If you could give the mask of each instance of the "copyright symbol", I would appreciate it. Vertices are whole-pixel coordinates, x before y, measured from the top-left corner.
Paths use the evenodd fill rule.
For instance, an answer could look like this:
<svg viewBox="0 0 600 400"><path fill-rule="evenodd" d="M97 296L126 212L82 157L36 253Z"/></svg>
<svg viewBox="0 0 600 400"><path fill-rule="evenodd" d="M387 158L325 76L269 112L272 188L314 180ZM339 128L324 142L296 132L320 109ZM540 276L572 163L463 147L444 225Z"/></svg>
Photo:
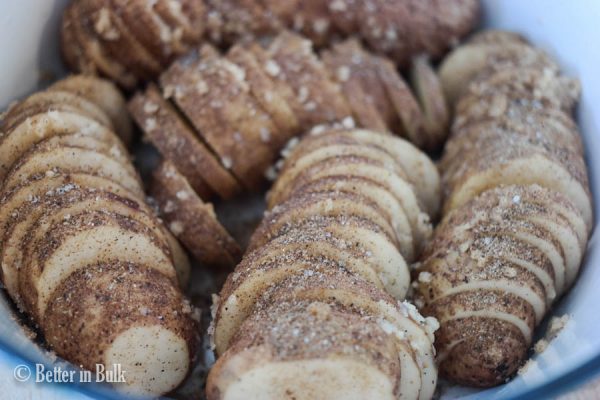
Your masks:
<svg viewBox="0 0 600 400"><path fill-rule="evenodd" d="M29 379L31 375L31 371L29 367L25 365L18 365L14 370L14 377L17 381L21 382L25 382Z"/></svg>

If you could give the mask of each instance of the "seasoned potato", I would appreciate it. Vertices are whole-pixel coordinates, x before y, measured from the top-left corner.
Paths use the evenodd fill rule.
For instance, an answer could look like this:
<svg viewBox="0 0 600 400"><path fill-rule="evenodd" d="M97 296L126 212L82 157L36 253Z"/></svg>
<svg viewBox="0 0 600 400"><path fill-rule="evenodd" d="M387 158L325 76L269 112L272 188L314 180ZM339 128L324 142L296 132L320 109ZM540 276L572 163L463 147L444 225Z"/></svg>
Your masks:
<svg viewBox="0 0 600 400"><path fill-rule="evenodd" d="M118 128L123 138L130 139L131 128L120 93L111 83L91 77L73 76L14 105L0 119L0 181L0 251L2 283L18 307L36 324L50 349L65 360L92 370L100 363L108 370L118 363L125 372L126 382L117 385L125 393L156 397L171 391L182 382L191 367L197 345L192 307L183 297L181 289L186 287L190 272L189 259L175 239L146 204L141 181L121 140L113 130Z"/></svg>

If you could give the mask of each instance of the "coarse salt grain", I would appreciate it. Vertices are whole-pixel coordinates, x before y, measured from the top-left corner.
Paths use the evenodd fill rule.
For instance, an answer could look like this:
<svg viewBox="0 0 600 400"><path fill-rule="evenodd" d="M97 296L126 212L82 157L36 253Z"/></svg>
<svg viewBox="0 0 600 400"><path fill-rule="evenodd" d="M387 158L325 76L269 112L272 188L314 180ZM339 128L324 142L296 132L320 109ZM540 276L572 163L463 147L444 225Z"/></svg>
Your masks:
<svg viewBox="0 0 600 400"><path fill-rule="evenodd" d="M184 232L184 227L181 221L174 221L170 223L169 228L175 235L179 235Z"/></svg>
<svg viewBox="0 0 600 400"><path fill-rule="evenodd" d="M426 271L422 271L424 272L420 272L418 278L419 282L423 283L427 283L431 282L432 278L432 274Z"/></svg>
<svg viewBox="0 0 600 400"><path fill-rule="evenodd" d="M188 192L184 190L181 190L176 193L176 197L181 200L185 200L189 199L190 195L189 192Z"/></svg>
<svg viewBox="0 0 600 400"><path fill-rule="evenodd" d="M351 71L349 67L347 66L342 66L337 69L337 77L340 81L344 82L348 80L350 76Z"/></svg>
<svg viewBox="0 0 600 400"><path fill-rule="evenodd" d="M150 114L155 113L159 108L159 106L155 103L148 101L144 104L144 108L143 109L145 113Z"/></svg>
<svg viewBox="0 0 600 400"><path fill-rule="evenodd" d="M279 74L281 70L278 64L273 60L268 60L265 65L265 69L268 74L274 77L275 77Z"/></svg>

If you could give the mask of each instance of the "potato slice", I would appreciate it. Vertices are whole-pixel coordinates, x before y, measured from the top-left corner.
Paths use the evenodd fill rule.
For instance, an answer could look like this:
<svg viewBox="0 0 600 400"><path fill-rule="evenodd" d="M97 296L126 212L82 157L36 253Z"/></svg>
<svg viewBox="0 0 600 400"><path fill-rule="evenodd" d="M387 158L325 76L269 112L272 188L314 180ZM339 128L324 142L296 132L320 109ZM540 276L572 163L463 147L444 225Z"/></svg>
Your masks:
<svg viewBox="0 0 600 400"><path fill-rule="evenodd" d="M504 380L517 369L526 355L526 349L531 343L533 326L539 322L546 311L543 293L531 275L504 259L484 255L479 262L473 260L471 251L459 253L453 247L445 258L430 258L424 261L420 274L423 283L419 285L418 291L425 299L424 314L439 318L441 327L436 338L442 370L442 374L470 385L495 384L504 376ZM462 365L470 360L473 364L467 382L463 373L451 369L458 364ZM468 341L477 349L467 350L458 344L463 341ZM495 377L486 376L486 370L492 370L491 363L495 364ZM503 298L509 301L510 307L502 306ZM474 358L475 352L480 352L476 362ZM450 364L450 371L445 365L445 360ZM497 368L501 363L507 363L503 368ZM491 342L492 336L497 341ZM449 356L454 360L448 361Z"/></svg>
<svg viewBox="0 0 600 400"><path fill-rule="evenodd" d="M274 133L274 141L279 147L283 147L287 141L299 133L299 127L298 120L291 107L287 102L284 96L279 92L275 83L269 76L252 50L238 44L232 47L227 54L227 58L232 62L236 64L244 71L246 80L254 97L260 104L264 110L268 112L278 129Z"/></svg>
<svg viewBox="0 0 600 400"><path fill-rule="evenodd" d="M64 91L53 90L38 92L33 94L9 109L3 116L0 128L4 133L10 131L30 117L40 113L55 111L65 111L80 114L96 121L109 129L113 129L112 123L105 112L94 103L74 94Z"/></svg>
<svg viewBox="0 0 600 400"><path fill-rule="evenodd" d="M531 66L542 67L555 72L559 71L557 64L548 57L545 53L526 44L518 42L514 43L476 43L459 46L446 57L439 68L439 76L450 106L454 105L468 85L477 75L486 70L497 70Z"/></svg>
<svg viewBox="0 0 600 400"><path fill-rule="evenodd" d="M63 36L61 42L61 46L63 54L74 53L79 59L79 63L70 67L81 73L94 75L99 73L115 81L124 88L130 89L136 86L139 82L139 78L120 60L118 61L109 54L101 42L94 29L93 23L82 6L83 2L77 2L67 8L63 22L62 33L72 29L75 42L68 40L69 36ZM75 43L79 45L74 46Z"/></svg>
<svg viewBox="0 0 600 400"><path fill-rule="evenodd" d="M99 363L109 370L120 364L127 383L115 384L118 391L124 394L153 397L169 392L182 382L191 366L198 345L196 336L197 326L191 315L191 307L168 278L149 266L127 262L112 261L108 263L100 262L75 271L59 286L50 300L41 327L50 347L59 356L93 371Z"/></svg>
<svg viewBox="0 0 600 400"><path fill-rule="evenodd" d="M310 193L329 192L333 194L342 193L352 193L364 197L376 205L379 210L383 213L394 230L396 238L398 242L400 252L409 263L415 260L415 255L419 250L414 242L412 232L412 228L404 210L399 202L384 187L369 179L365 178L340 175L335 175L318 179L295 188L289 197L295 197L305 193Z"/></svg>
<svg viewBox="0 0 600 400"><path fill-rule="evenodd" d="M201 1L191 0L182 0L175 2L168 0L158 0L153 4L157 14L166 22L170 25L175 36L180 35L182 40L189 46L195 46L199 42L206 30L207 20L207 8L205 3Z"/></svg>
<svg viewBox="0 0 600 400"><path fill-rule="evenodd" d="M297 149L286 155L289 164L293 164L294 160L302 155L327 144L339 143L368 145L377 147L390 155L402 168L410 183L414 186L414 190L424 208L431 217L435 218L439 210L440 198L440 178L436 166L424 153L409 142L400 138L386 137L382 135L378 135L371 131L354 129L349 130L343 129L338 130L334 129L321 132L317 131L297 145Z"/></svg>
<svg viewBox="0 0 600 400"><path fill-rule="evenodd" d="M181 249L175 248L170 236L163 226L155 219L149 208L135 200L122 197L106 191L95 188L83 188L70 184L75 186L67 191L63 186L50 190L35 203L30 202L23 205L19 210L18 214L7 228L2 245L2 259L5 283L12 296L19 300L20 296L16 290L16 274L23 262L24 257L22 244L26 242L26 238L30 236L35 240L44 234L53 225L85 211L102 211L115 213L133 219L147 227L158 240L169 247L170 255L179 277L180 287L185 288L189 275L189 264L185 258L181 259L181 254L175 254ZM35 226L36 232L29 231Z"/></svg>
<svg viewBox="0 0 600 400"><path fill-rule="evenodd" d="M163 68L169 65L177 55L185 53L188 47L182 41L182 33L180 27L179 32L163 20L160 14L155 11L156 2L151 2L120 0L113 0L109 4L117 15L119 15L123 23L131 34L136 40Z"/></svg>
<svg viewBox="0 0 600 400"><path fill-rule="evenodd" d="M204 139L219 156L224 167L231 170L234 174L247 189L258 191L265 181L265 174L275 157L279 149L272 139L276 128L272 120L251 93L243 71L239 67L216 54L214 49L204 46L202 52L201 59L194 59L182 60L172 65L161 77L161 85L168 98L172 94L177 105Z"/></svg>
<svg viewBox="0 0 600 400"><path fill-rule="evenodd" d="M333 237L338 237L349 243L359 244L365 249L367 255L377 260L377 270L381 277L388 292L398 298L403 298L408 288L408 272L406 263L389 233L368 216L372 211L360 211L360 207L351 204L351 200L360 201L353 196L345 195L335 195L336 199L332 200L330 210L317 208L327 206L326 193L319 194L320 199L312 199L308 196L303 196L302 201L294 199L283 204L284 208L279 207L274 213L270 213L257 229L251 240L250 248L256 248L269 240L282 234L290 226L296 226L314 222L320 226L335 219L340 222L356 220L358 224L352 229L356 232L335 233Z"/></svg>
<svg viewBox="0 0 600 400"><path fill-rule="evenodd" d="M280 70L279 66L273 59L271 54L257 42L251 42L245 45L248 50L257 61L261 70L265 75L272 86L276 96L282 99L282 102L286 102L295 118L296 131L300 132L301 130L299 118L297 112L301 107L300 103L290 82L284 79L279 79L278 77Z"/></svg>
<svg viewBox="0 0 600 400"><path fill-rule="evenodd" d="M21 211L33 208L33 213L40 211L35 207L41 197L50 192L64 193L76 187L81 187L109 191L131 200L140 200L135 195L116 183L101 177L78 173L49 176L42 174L31 178L8 193L4 193L0 201L0 235L2 254L4 258L5 248L13 236L12 229L21 218L29 217ZM8 263L2 265L2 281L10 295L19 305L18 283L15 269ZM11 241L20 247L22 241Z"/></svg>
<svg viewBox="0 0 600 400"><path fill-rule="evenodd" d="M268 51L271 62L266 66L268 75L277 80L283 80L292 88L297 100L297 104L291 104L300 124L301 131L305 131L319 124L341 121L352 115L351 110L343 96L340 87L330 79L325 67L318 59L313 51L311 42L299 36L289 32L283 32L277 36L269 46Z"/></svg>
<svg viewBox="0 0 600 400"><path fill-rule="evenodd" d="M239 246L219 222L216 217L212 204L203 202L195 193L187 181L169 161L163 161L153 173L153 180L150 192L159 205L160 212L170 230L199 261L209 265L223 267L230 267L236 263L241 256L241 250Z"/></svg>
<svg viewBox="0 0 600 400"><path fill-rule="evenodd" d="M592 225L592 209L585 165L581 157L563 152L553 152L524 143L511 147L498 143L496 151L490 151L476 160L470 165L466 165L452 177L444 178L449 189L444 208L446 212L463 204L485 190L504 184L536 184L562 193L570 199L580 211L589 230Z"/></svg>
<svg viewBox="0 0 600 400"><path fill-rule="evenodd" d="M377 204L361 194L323 191L324 192L315 192L299 193L295 196L275 206L269 213L268 224L272 230L278 230L282 225L299 222L297 220L307 219L318 216L354 216L368 220L379 226L382 231L386 234L392 243L397 244L395 232L389 220L385 218L385 211L380 209Z"/></svg>
<svg viewBox="0 0 600 400"><path fill-rule="evenodd" d="M45 146L45 142L37 145L28 152L15 164L6 178L2 187L2 191L9 191L32 176L41 173L53 174L59 172L83 172L93 174L110 179L143 198L143 191L139 177L131 165L127 169L123 164L111 157L99 152L76 147L60 146Z"/></svg>
<svg viewBox="0 0 600 400"><path fill-rule="evenodd" d="M566 210L575 210L569 199L561 194L536 185L508 186L486 191L450 213L438 227L421 267L417 271L418 277L416 302L422 305L423 314L437 317L441 327L436 339L442 373L454 381L473 386L489 386L497 384L511 376L527 357L527 350L532 341L534 328L538 325L555 299L559 297L577 273L583 252L576 226L585 226L581 214L571 222L564 217ZM468 374L462 369L468 365L470 369ZM545 291L546 305L541 295Z"/></svg>
<svg viewBox="0 0 600 400"><path fill-rule="evenodd" d="M489 218L486 223L494 228L480 227L481 231L504 231L515 236L519 234L530 233L523 240L545 252L554 265L553 277L556 289L556 296L560 296L568 286L572 283L581 263L587 242L583 219L572 203L563 195L536 185L526 186L508 186L484 192L471 207L469 213L481 216L485 215ZM455 225L462 226L460 220L455 216L444 222L444 227ZM549 247L556 248L552 252L556 256L551 256ZM565 213L569 213L570 219L565 218ZM493 209L492 213L484 211L488 209ZM548 243L542 247L542 242ZM557 257L562 259L557 262Z"/></svg>
<svg viewBox="0 0 600 400"><path fill-rule="evenodd" d="M146 136L159 151L164 158L170 160L186 178L192 187L200 197L207 199L213 191L226 200L241 191L241 186L230 173L221 165L219 161L179 115L176 110L168 101L164 100L157 88L152 84L147 87L146 92L139 92L133 97L128 106L139 127L143 130Z"/></svg>
<svg viewBox="0 0 600 400"><path fill-rule="evenodd" d="M326 398L363 399L367 398L390 399L398 398L395 389L400 383L401 369L394 337L386 333L375 320L359 316L349 310L319 302L279 303L258 312L243 325L235 345L218 361L211 371L207 383L207 396L209 400L224 399L281 399L291 394L298 399L310 399L319 396Z"/></svg>
<svg viewBox="0 0 600 400"><path fill-rule="evenodd" d="M439 163L440 170L447 171L450 167L459 165L463 159L462 155L471 153L488 146L492 146L499 137L508 137L519 136L532 143L542 146L560 147L575 153L583 154L583 144L577 131L570 131L560 123L554 123L542 115L537 116L532 115L528 122L523 122L506 118L495 118L472 123L454 133L451 140L447 142L442 158Z"/></svg>
<svg viewBox="0 0 600 400"><path fill-rule="evenodd" d="M77 133L81 133L82 135L96 138L106 142L111 142L115 144L119 143L113 132L95 121L78 113L74 113L58 111L51 111L44 113L35 115L27 119L10 131L4 133L0 138L0 179L4 180L13 163L26 153L32 146L49 137Z"/></svg>
<svg viewBox="0 0 600 400"><path fill-rule="evenodd" d="M241 41L270 35L282 29L280 21L266 8L261 3L261 1L245 0L206 0L206 5L210 9L209 16L209 34L212 40L218 43L229 44Z"/></svg>
<svg viewBox="0 0 600 400"><path fill-rule="evenodd" d="M373 272L371 265L365 259L364 255L356 256L349 252L333 240L326 240L321 242L302 240L305 249L294 243L286 243L286 240L302 237L307 233L298 231L293 231L280 237L257 251L248 254L232 275L227 280L220 294L221 300L216 311L214 330L214 337L217 353L222 354L232 343L232 339L239 329L244 320L249 317L257 302L269 287L276 286L284 282L286 278L295 274L312 273L321 273L330 269L341 269L374 283L380 288L381 282ZM323 233L308 231L322 237Z"/></svg>
<svg viewBox="0 0 600 400"><path fill-rule="evenodd" d="M98 41L99 45L103 47L110 57L120 61L141 80L149 80L159 75L162 69L159 62L138 40L132 33L115 6L115 0L107 2L100 0L88 0L80 3L79 11L80 15Z"/></svg>
<svg viewBox="0 0 600 400"><path fill-rule="evenodd" d="M255 309L262 310L279 303L305 301L318 301L341 305L349 308L361 315L377 318L380 325L397 340L401 359L408 354L412 361L408 366L401 364L405 374L401 384L403 396L409 398L430 399L436 387L437 372L434 359L434 350L432 345L433 333L437 324L420 316L413 306L406 302L400 303L361 278L335 269L329 269L321 272L309 270L313 273L300 272L289 277L279 285L272 285L262 295Z"/></svg>
<svg viewBox="0 0 600 400"><path fill-rule="evenodd" d="M110 119L115 131L124 143L128 145L132 143L133 137L132 124L129 115L126 110L125 100L120 92L112 82L94 76L82 75L72 75L51 85L48 89L50 91L64 91L73 93L95 104L103 110Z"/></svg>
<svg viewBox="0 0 600 400"><path fill-rule="evenodd" d="M387 133L389 129L379 110L376 105L375 96L371 95L368 90L363 87L361 74L366 69L361 57L356 58L352 55L348 55L335 51L325 51L321 53L321 59L327 68L331 79L338 83L344 96L349 106L352 111L352 115L358 126L368 129L383 133Z"/></svg>
<svg viewBox="0 0 600 400"><path fill-rule="evenodd" d="M325 159L304 170L294 183L297 188L305 183L332 176L343 176L347 178L360 178L367 179L386 189L403 208L412 228L412 232L419 248L423 246L431 234L431 226L428 216L421 211L421 207L412 187L407 180L383 167L371 159L344 156L335 158ZM273 200L273 196L269 196L269 204L276 204Z"/></svg>
<svg viewBox="0 0 600 400"><path fill-rule="evenodd" d="M402 168L396 161L380 148L366 144L350 143L338 143L334 142L326 143L321 142L321 146L308 149L306 152L297 152L289 158L269 194L269 207L286 200L289 196L290 192L300 184L306 183L310 176L304 173L316 165L325 163L329 160L334 161L337 159L354 157L372 161L389 171L403 178L407 178Z"/></svg>
<svg viewBox="0 0 600 400"><path fill-rule="evenodd" d="M383 83L378 75L376 65L381 62L380 58L366 52L357 39L349 39L333 46L330 51L324 51L321 55L322 60L329 69L332 76L336 78L348 102L359 125L365 128L372 128L380 132L385 132L393 129L397 126L398 118L385 90ZM355 87L358 91L352 91Z"/></svg>
<svg viewBox="0 0 600 400"><path fill-rule="evenodd" d="M25 258L19 273L19 289L27 310L39 320L43 319L46 308L53 294L62 282L76 271L90 265L107 261L113 262L121 260L144 265L159 272L176 284L176 273L171 262L169 249L152 234L149 228L134 220L121 215L98 211L90 211L71 217L56 224L42 237L37 234L22 244ZM29 232L36 232L34 226Z"/></svg>
<svg viewBox="0 0 600 400"><path fill-rule="evenodd" d="M464 91L456 107L456 111L458 115L474 106L479 105L482 97L491 96L499 97L504 96L507 102L512 101L522 103L529 100L538 108L556 108L564 111L567 115L571 115L580 95L581 89L579 81L576 79L559 75L557 71L535 66L523 66L518 68L498 71L494 70L481 72L468 86Z"/></svg>
<svg viewBox="0 0 600 400"><path fill-rule="evenodd" d="M128 152L122 145L118 144L107 143L107 142L96 138L87 136L81 133L74 133L72 134L51 137L37 144L36 147L48 149L60 147L73 147L92 150L110 157L123 164L123 168L134 173L136 171L132 167L132 161Z"/></svg>
<svg viewBox="0 0 600 400"><path fill-rule="evenodd" d="M440 148L445 141L448 134L450 117L448 108L441 84L437 75L426 57L421 56L413 59L411 71L411 84L423 112L424 122L424 128L427 135L427 148L436 150Z"/></svg>

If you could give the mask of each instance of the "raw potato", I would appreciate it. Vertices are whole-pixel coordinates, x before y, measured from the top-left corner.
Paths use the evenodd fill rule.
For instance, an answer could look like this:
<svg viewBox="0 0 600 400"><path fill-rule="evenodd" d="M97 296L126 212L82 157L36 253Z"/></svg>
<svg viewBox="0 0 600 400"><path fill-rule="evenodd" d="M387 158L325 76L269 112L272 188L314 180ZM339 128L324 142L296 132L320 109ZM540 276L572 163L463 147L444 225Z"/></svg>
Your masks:
<svg viewBox="0 0 600 400"><path fill-rule="evenodd" d="M391 2L384 0L316 0L309 1L287 0L283 1L261 0L184 0L180 1L162 0L150 2L143 0L79 0L71 3L64 12L61 35L63 57L70 68L77 72L102 74L127 89L133 89L146 81L157 78L161 70L176 58L203 44L210 43L222 47L267 36L273 36L289 28L304 35L321 47L334 44L338 39L356 35L375 52L389 57L402 68L409 65L413 56L426 54L438 59L456 42L474 28L479 18L479 0L458 0L440 1L406 0Z"/></svg>
<svg viewBox="0 0 600 400"><path fill-rule="evenodd" d="M432 190L438 183L434 165L424 156L417 156L410 145L372 136L383 136L391 131L408 137L420 146L435 150L446 137L448 121L446 104L436 75L423 57L415 60L416 97L411 92L390 61L367 53L355 39L343 42L323 54L323 60L314 53L311 42L286 30L268 43L252 42L234 45L223 57L215 48L206 45L175 61L160 77L160 89L150 84L144 92L138 92L128 105L138 125L166 160L171 161L190 183L198 196L207 201L214 193L227 200L242 188L253 191L263 189L267 180L275 179L277 168L273 165L282 149L298 135L313 130L322 132L324 124L347 129L355 127L354 116L361 126L373 126L381 135L374 135L372 131L356 132L358 144L368 143L370 147L379 147L402 168L412 172L406 177L399 173L406 182L394 190L411 191L405 187L408 183L416 186L420 206L435 219L439 206L439 194ZM409 219L418 243L422 240L423 217L411 210ZM415 257L408 248L418 246L405 243L404 254L411 260Z"/></svg>
<svg viewBox="0 0 600 400"><path fill-rule="evenodd" d="M292 107L299 121L300 131L305 132L316 125L338 122L351 115L351 111L339 87L330 79L324 66L314 52L310 41L295 34L284 32L277 36L269 46L267 51L270 62L266 65L267 71L273 79L285 82L290 86L296 99Z"/></svg>
<svg viewBox="0 0 600 400"><path fill-rule="evenodd" d="M330 398L361 399L368 398L397 399L396 389L399 385L403 369L398 362L398 351L392 336L387 334L373 319L366 320L342 307L332 307L324 303L307 302L296 304L276 304L246 320L236 343L217 363L210 372L207 387L207 397L212 400L223 399L280 399L292 396L297 399Z"/></svg>
<svg viewBox="0 0 600 400"><path fill-rule="evenodd" d="M213 306L213 320L210 330L218 359L208 377L207 392L208 399L275 398L371 398L430 399L434 393L437 377L432 340L438 322L420 316L412 304L398 302L407 294L410 278L406 257L416 256L429 237L425 230L421 231L420 244L413 243L410 213L421 213L415 193L403 164L419 160L419 171L411 170L410 176L424 176L433 180L423 184L439 197L439 188L431 188L432 181L439 184L439 177L433 164L415 148L396 143L404 140L366 131L325 128L319 136L307 136L295 147L288 149L281 176L269 198L271 208L253 235L246 255L227 280ZM397 196L412 198L413 208L405 208ZM377 176L388 173L391 178L377 181ZM399 161L397 152L406 154L405 160ZM369 141L370 137L385 138L385 141ZM370 175L360 172L377 167Z"/></svg>
<svg viewBox="0 0 600 400"><path fill-rule="evenodd" d="M169 228L182 242L198 261L208 265L220 267L231 267L241 258L241 250L239 246L223 227L216 218L212 204L203 202L195 193L185 178L177 170L171 162L164 161L153 171L153 180L150 192L158 204L161 215Z"/></svg>
<svg viewBox="0 0 600 400"><path fill-rule="evenodd" d="M441 323L435 338L441 375L456 383L479 387L490 387L508 381L526 361L536 328L555 302L575 282L593 224L593 210L582 141L572 115L580 90L577 80L560 75L557 65L542 51L534 48L518 35L500 31L487 31L475 35L469 43L458 47L442 62L440 73L443 86L456 114L449 140L439 163L444 195L443 218L414 273L415 301L423 314L435 317Z"/></svg>
<svg viewBox="0 0 600 400"><path fill-rule="evenodd" d="M131 144L133 137L133 133L131 120L126 110L124 99L121 94L112 83L95 77L91 77L83 75L73 75L51 85L49 90L54 91L54 90L70 92L87 99L102 109L110 119L115 131L126 144Z"/></svg>
<svg viewBox="0 0 600 400"><path fill-rule="evenodd" d="M211 148L219 157L223 166L232 172L247 189L256 191L260 189L265 179L265 173L275 158L279 146L270 139L276 129L273 120L262 108L251 92L245 80L245 73L236 65L218 55L214 49L204 46L195 57L188 55L186 60L181 60L173 64L161 77L161 86L166 97L173 97L174 102L190 121L196 130Z"/></svg>
<svg viewBox="0 0 600 400"><path fill-rule="evenodd" d="M126 394L149 396L170 392L184 379L192 365L190 355L195 353L197 327L190 315L191 307L169 280L157 271L142 265L121 261L112 263L91 265L72 274L56 291L49 303L43 321L48 337L56 338L55 344L51 344L52 348L67 359L90 370L95 370L95 364L103 364L111 367L119 363L125 372L127 383L119 383L116 389ZM71 310L71 316L63 310Z"/></svg>
<svg viewBox="0 0 600 400"><path fill-rule="evenodd" d="M129 137L131 126L124 109L125 101L112 84L93 77L73 76L16 104L0 120L0 154L2 158L0 196L0 247L2 283L21 311L28 315L40 330L47 344L59 357L93 371L99 363L110 371L117 362L125 373L126 383L118 384L118 389L126 393L156 397L171 391L181 383L191 367L197 344L192 306L183 298L180 287L186 287L190 272L189 260L179 245L146 204L140 178L132 165L126 149L113 129L118 128L124 137Z"/></svg>
<svg viewBox="0 0 600 400"><path fill-rule="evenodd" d="M10 190L30 177L39 173L54 173L61 171L65 173L72 172L82 172L94 174L109 179L131 191L143 197L140 180L131 164L126 166L109 155L93 150L62 144L56 144L45 142L41 142L24 154L18 162L14 164L10 172L5 178L2 188L6 190Z"/></svg>
<svg viewBox="0 0 600 400"><path fill-rule="evenodd" d="M540 322L554 301L573 283L580 265L587 240L584 218L567 197L536 185L524 186L510 186L489 190L448 214L437 229L420 268L415 272L418 277L416 301L423 306L422 312L437 318L441 326L436 335L436 345L442 374L461 384L484 387L501 383L512 376L525 360L532 341L534 329Z"/></svg>
<svg viewBox="0 0 600 400"><path fill-rule="evenodd" d="M491 70L496 71L503 69L512 69L516 67L534 67L540 70L546 69L556 73L559 69L557 64L553 61L542 51L532 47L522 40L508 41L491 38L487 39L477 40L477 34L471 42L456 48L443 60L439 70L439 75L447 99L450 105L454 105L468 85L477 75Z"/></svg>
<svg viewBox="0 0 600 400"><path fill-rule="evenodd" d="M171 105L161 95L157 87L150 84L144 93L140 92L129 102L129 109L136 122L144 132L147 138L159 151L164 158L170 160L186 178L199 196L206 200L209 195L214 192L224 199L229 199L242 190L241 186L231 174L221 165L219 160L212 153Z"/></svg>

